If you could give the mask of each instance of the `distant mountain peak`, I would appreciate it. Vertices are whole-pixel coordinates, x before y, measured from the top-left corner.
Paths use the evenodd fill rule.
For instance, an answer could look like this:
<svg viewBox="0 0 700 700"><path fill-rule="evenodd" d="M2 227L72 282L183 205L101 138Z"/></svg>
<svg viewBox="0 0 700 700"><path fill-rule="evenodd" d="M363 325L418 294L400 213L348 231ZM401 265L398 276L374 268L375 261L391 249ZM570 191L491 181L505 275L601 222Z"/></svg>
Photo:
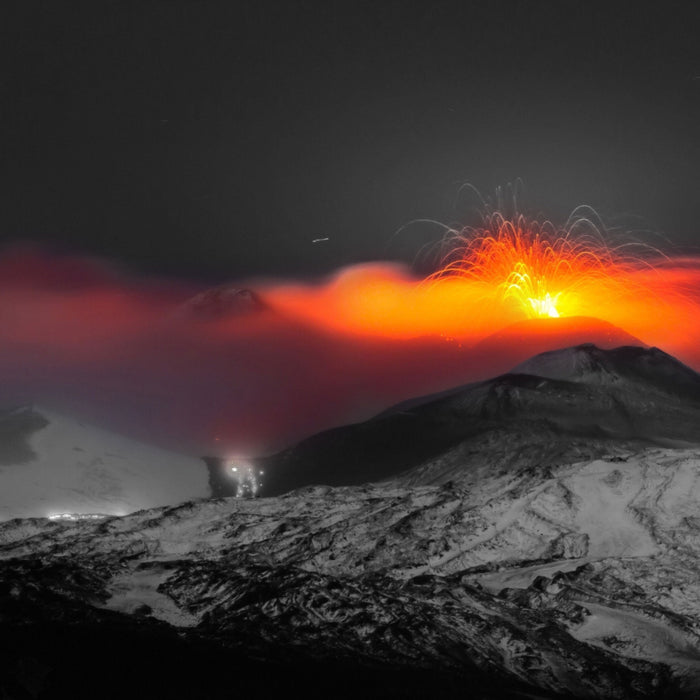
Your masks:
<svg viewBox="0 0 700 700"><path fill-rule="evenodd" d="M205 321L222 319L230 316L247 315L263 311L268 308L257 293L249 289L236 287L229 284L224 284L204 291L191 298L182 305L181 310L189 316Z"/></svg>
<svg viewBox="0 0 700 700"><path fill-rule="evenodd" d="M668 393L696 399L700 396L700 375L674 357L656 347L648 348L628 345L608 350L602 349L591 343L585 343L573 347L543 352L514 367L511 373L528 374L553 379L599 383L613 382L625 379L652 385Z"/></svg>
<svg viewBox="0 0 700 700"><path fill-rule="evenodd" d="M606 350L588 342L571 347L541 353L506 373L484 381L404 402L368 421L334 429L315 435L284 451L259 460L269 477L272 494L310 483L344 485L388 478L403 473L412 484L440 483L449 478L472 480L483 469L509 471L513 466L560 464L652 445L700 444L700 375L660 349L627 346Z"/></svg>
<svg viewBox="0 0 700 700"><path fill-rule="evenodd" d="M594 344L600 347L618 347L624 345L631 345L646 346L643 342L626 331L605 320L593 317L583 316L569 316L567 317L526 319L506 326L482 342L487 342L496 338L501 339L534 334L550 339L560 337L565 338L569 341L566 347L589 344ZM571 342L571 339L579 336L582 340Z"/></svg>
<svg viewBox="0 0 700 700"><path fill-rule="evenodd" d="M600 374L613 374L608 356L609 351L601 349L593 343L584 343L573 347L548 351L538 354L513 368L512 373L517 374L527 374L555 379L573 380Z"/></svg>

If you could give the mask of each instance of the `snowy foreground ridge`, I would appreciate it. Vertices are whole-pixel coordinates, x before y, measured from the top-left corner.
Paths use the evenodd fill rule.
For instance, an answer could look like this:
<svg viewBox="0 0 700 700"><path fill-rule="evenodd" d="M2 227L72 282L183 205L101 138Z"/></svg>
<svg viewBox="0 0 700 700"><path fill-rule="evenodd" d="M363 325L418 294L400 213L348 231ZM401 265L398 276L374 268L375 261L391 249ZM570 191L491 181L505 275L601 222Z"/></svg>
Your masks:
<svg viewBox="0 0 700 700"><path fill-rule="evenodd" d="M15 598L32 600L36 605L83 607L95 617L104 609L161 620L184 631L236 642L245 633L247 650L264 654L268 641L292 644L297 652L336 658L359 656L370 662L451 669L468 665L549 691L583 697L657 697L664 690L671 697L697 697L700 692L700 516L700 451L653 449L637 455L544 469L531 468L487 479L477 493L453 483L440 486L403 488L390 485L336 488L309 488L284 497L253 500L228 499L195 502L98 522L13 521L0 527L3 583L12 583Z"/></svg>
<svg viewBox="0 0 700 700"><path fill-rule="evenodd" d="M446 398L418 410L455 421L485 396L498 440L476 435L406 472L375 485L306 487L275 498L200 500L97 521L14 520L0 525L0 628L16 632L47 621L150 634L155 630L173 630L180 640L209 641L251 659L277 659L281 653L328 664L345 661L374 668L425 669L462 676L472 698L698 698L700 692L700 446L691 446L700 377L657 350L609 351L583 347L542 356L521 371L538 372L543 381L504 380ZM573 411L565 419L575 428L576 440L548 417L543 401L566 401L579 394L600 407L595 430L583 431ZM534 450L523 412L534 413L538 436L557 436L556 450ZM493 404L496 389L516 427L498 421L503 409ZM659 405L664 407L657 436L648 428ZM610 392L610 413L593 387ZM484 679L498 679L498 692L480 682ZM516 456L503 458L504 443ZM4 659L12 668L12 650Z"/></svg>

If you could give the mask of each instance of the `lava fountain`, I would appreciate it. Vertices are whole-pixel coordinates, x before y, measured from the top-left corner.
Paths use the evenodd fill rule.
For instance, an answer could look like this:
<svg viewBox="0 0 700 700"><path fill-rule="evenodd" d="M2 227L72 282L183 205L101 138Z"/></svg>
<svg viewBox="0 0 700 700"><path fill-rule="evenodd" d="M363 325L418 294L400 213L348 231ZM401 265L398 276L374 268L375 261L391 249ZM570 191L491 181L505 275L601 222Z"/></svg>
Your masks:
<svg viewBox="0 0 700 700"><path fill-rule="evenodd" d="M700 260L670 255L633 237L607 232L594 210L584 206L576 208L562 227L532 219L518 213L511 216L487 209L477 226L448 228L442 242L439 270L419 281L399 267L380 263L346 268L322 284L276 284L264 290L272 306L333 333L401 339L434 336L456 339L466 347L513 324L530 319L557 321L560 317L597 319L610 323L650 345L656 345L697 366L700 343Z"/></svg>
<svg viewBox="0 0 700 700"><path fill-rule="evenodd" d="M480 306L487 304L489 309L508 307L522 318L557 318L561 316L600 316L600 312L612 303L618 304L640 296L648 298L652 290L639 273L653 271L663 256L659 251L637 242L628 242L612 246L607 243L599 228L590 217L576 215L576 210L565 227L559 230L549 222L540 223L519 215L510 219L497 212L486 215L482 228L467 227L458 231L451 229L443 242L448 250L438 271L428 277L428 282L435 283L459 279L467 283L470 293Z"/></svg>

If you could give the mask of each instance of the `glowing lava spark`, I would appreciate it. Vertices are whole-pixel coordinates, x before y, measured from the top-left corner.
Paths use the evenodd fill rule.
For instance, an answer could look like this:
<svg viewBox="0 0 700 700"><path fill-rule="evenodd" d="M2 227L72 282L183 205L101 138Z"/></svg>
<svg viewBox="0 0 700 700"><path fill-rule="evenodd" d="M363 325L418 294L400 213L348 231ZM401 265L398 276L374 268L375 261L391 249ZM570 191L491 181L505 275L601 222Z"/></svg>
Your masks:
<svg viewBox="0 0 700 700"><path fill-rule="evenodd" d="M628 243L614 247L609 246L592 220L582 216L574 219L563 229L558 229L548 222L531 221L520 215L510 219L499 213L486 215L483 227L451 231L446 241L451 249L443 259L442 268L428 278L433 282L457 278L469 282L479 301L488 305L511 307L526 318L541 318L580 315L596 316L598 311L605 303L618 302L641 292L640 283L634 276L641 270L653 268L648 260L650 249L638 243Z"/></svg>
<svg viewBox="0 0 700 700"><path fill-rule="evenodd" d="M699 262L694 258L667 257L656 248L633 238L609 233L595 212L588 207L578 207L563 226L487 210L476 227L448 228L442 243L443 254L438 271L419 281L406 268L384 264L368 264L345 268L321 284L285 284L268 286L263 292L272 307L327 331L348 336L405 339L436 336L457 341L467 347L506 327L525 320L555 321L564 317L582 317L604 320L648 344L655 344L684 358L700 339L700 286L697 281Z"/></svg>

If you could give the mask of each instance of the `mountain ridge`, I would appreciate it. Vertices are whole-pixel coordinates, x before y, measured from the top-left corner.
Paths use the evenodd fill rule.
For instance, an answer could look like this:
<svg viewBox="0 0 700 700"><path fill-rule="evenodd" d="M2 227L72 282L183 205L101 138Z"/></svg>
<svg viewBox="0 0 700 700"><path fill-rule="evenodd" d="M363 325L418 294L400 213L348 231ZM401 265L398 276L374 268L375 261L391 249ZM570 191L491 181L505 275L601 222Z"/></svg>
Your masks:
<svg viewBox="0 0 700 700"><path fill-rule="evenodd" d="M635 448L651 444L700 443L700 375L658 349L628 347L604 351L589 343L574 347L545 353L501 376L463 386L450 391L402 403L365 422L324 431L282 452L256 461L267 473L268 495L313 482L340 485L393 477L419 467L439 478L431 464L462 446L461 456L475 444L473 462L482 458L478 443L494 432L513 442L512 449L542 444L542 460L567 459L565 445L572 445L572 458L601 456L624 445ZM563 371L573 356L587 358L590 365L603 363L608 368L606 381L601 383L599 374L585 376ZM523 372L539 366L557 366L557 376L548 377ZM548 456L547 444L557 446L553 456ZM455 478L455 468L450 468L450 478Z"/></svg>
<svg viewBox="0 0 700 700"><path fill-rule="evenodd" d="M696 579L700 520L694 515L700 494L700 451L655 448L623 458L600 459L548 468L535 465L483 478L478 489L451 482L433 486L407 486L397 483L344 487L309 487L277 498L209 500L150 510L97 522L14 521L0 525L0 600L11 594L13 603L0 605L4 628L13 630L18 622L2 612L24 606L20 621L25 628L48 616L134 630L175 629L183 641L211 640L236 655L275 659L275 650L291 649L296 662L358 663L361 667L431 669L440 677L461 671L486 690L474 697L695 698L700 688L700 587Z"/></svg>
<svg viewBox="0 0 700 700"><path fill-rule="evenodd" d="M603 350L584 344L531 362L556 377L509 373L311 440L322 459L343 454L370 471L399 449L382 482L351 485L310 485L273 497L200 499L97 520L16 519L0 524L0 644L7 670L0 678L0 694L48 698L67 688L73 696L122 698L129 690L129 678L102 680L117 659L149 654L154 647L183 661L171 672L161 664L149 665L147 676L159 689L169 678L168 697L192 697L192 678L202 683L217 677L217 665L258 674L255 685L242 684L252 698L280 693L279 673L314 697L368 695L378 697L464 697L465 685L476 700L503 698L630 700L670 698L692 700L700 695L700 516L700 445L681 447L683 437L697 441L700 410L692 371L656 349ZM228 697L231 678L221 676L207 697ZM72 639L71 656L62 654L43 640ZM28 686L26 667L41 669ZM412 466L403 460L421 448ZM75 683L89 676L92 686ZM98 677L83 669L100 668Z"/></svg>

